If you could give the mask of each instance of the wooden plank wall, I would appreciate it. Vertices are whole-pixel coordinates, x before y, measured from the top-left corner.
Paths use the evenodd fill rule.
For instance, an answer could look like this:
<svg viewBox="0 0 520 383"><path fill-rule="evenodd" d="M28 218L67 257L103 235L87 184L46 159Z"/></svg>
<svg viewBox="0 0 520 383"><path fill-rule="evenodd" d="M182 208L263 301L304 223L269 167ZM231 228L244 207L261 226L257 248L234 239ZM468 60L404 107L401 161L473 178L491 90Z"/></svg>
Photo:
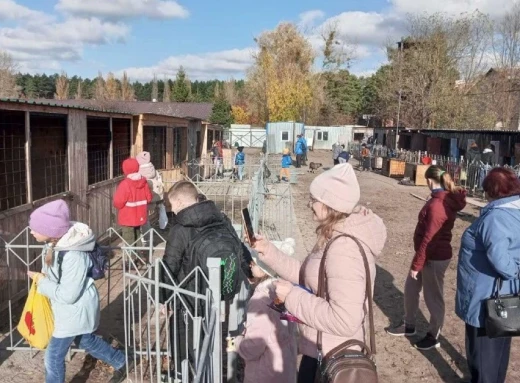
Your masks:
<svg viewBox="0 0 520 383"><path fill-rule="evenodd" d="M113 197L118 184L119 184L123 177L119 177L119 178L89 187L87 198L89 209L88 224L96 235L96 236L100 236L106 232L111 227L118 228L117 221L117 211L113 206Z"/></svg>
<svg viewBox="0 0 520 383"><path fill-rule="evenodd" d="M68 117L68 143L69 187L73 200L71 204L71 214L74 219L81 222L87 222L89 213L87 197L88 183L87 137L87 115L85 111L77 110L70 110Z"/></svg>

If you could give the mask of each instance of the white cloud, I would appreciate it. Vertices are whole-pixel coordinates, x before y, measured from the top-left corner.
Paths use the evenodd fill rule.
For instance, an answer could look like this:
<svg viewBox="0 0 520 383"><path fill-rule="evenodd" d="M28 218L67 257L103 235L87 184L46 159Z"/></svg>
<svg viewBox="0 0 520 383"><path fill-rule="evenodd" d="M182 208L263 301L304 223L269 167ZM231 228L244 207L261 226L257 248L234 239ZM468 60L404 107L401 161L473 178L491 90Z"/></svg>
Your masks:
<svg viewBox="0 0 520 383"><path fill-rule="evenodd" d="M471 13L477 10L492 16L501 16L514 4L518 2L518 0L434 0L391 0L391 3L395 12L402 14L407 13L433 13L440 12L452 15L457 15L463 13Z"/></svg>
<svg viewBox="0 0 520 383"><path fill-rule="evenodd" d="M300 14L299 16L299 20L298 25L303 29L314 27L316 22L324 18L325 17L325 13L323 11L319 10L311 10Z"/></svg>
<svg viewBox="0 0 520 383"><path fill-rule="evenodd" d="M40 62L52 63L52 68L56 67L56 62L71 61L77 61L81 59L84 45L100 45L115 42L123 42L129 34L129 29L126 25L119 23L112 23L93 18L89 19L80 19L72 18L60 23L50 23L34 24L29 27L22 26L13 28L0 28L0 49L9 52L20 64L22 68L37 68Z"/></svg>
<svg viewBox="0 0 520 383"><path fill-rule="evenodd" d="M118 75L122 75L123 71L126 71L129 77L133 79L149 81L156 75L160 77L166 76L172 78L175 76L180 66L184 67L190 79L195 80L203 80L219 78L241 77L253 61L254 48L245 48L212 52L200 54L193 54L173 56L169 57L155 65L147 67L133 67L124 69L117 72Z"/></svg>
<svg viewBox="0 0 520 383"><path fill-rule="evenodd" d="M153 0L59 0L56 9L71 15L86 17L96 17L117 20L132 18L145 17L155 19L161 19L184 18L189 16L188 10L175 1Z"/></svg>
<svg viewBox="0 0 520 383"><path fill-rule="evenodd" d="M12 0L0 0L0 20L3 21L8 20L12 20L26 22L46 22L54 19L50 16L42 12L33 10L26 7L18 4Z"/></svg>

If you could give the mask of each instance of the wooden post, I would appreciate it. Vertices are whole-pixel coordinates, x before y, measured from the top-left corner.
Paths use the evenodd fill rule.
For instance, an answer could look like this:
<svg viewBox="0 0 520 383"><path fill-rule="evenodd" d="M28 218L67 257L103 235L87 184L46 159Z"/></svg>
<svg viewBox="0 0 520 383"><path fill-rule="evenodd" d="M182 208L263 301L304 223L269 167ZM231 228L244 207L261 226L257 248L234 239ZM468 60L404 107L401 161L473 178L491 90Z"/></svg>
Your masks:
<svg viewBox="0 0 520 383"><path fill-rule="evenodd" d="M109 175L109 179L112 179L114 176L114 171L113 167L114 159L113 161L114 152L113 145L114 147L113 132L113 119L111 116L109 119L110 139L109 154L108 158L109 164L108 163Z"/></svg>
<svg viewBox="0 0 520 383"><path fill-rule="evenodd" d="M25 147L26 169L26 177L27 199L27 203L32 203L33 201L32 177L31 172L31 140L30 117L30 112L26 110L25 115Z"/></svg>

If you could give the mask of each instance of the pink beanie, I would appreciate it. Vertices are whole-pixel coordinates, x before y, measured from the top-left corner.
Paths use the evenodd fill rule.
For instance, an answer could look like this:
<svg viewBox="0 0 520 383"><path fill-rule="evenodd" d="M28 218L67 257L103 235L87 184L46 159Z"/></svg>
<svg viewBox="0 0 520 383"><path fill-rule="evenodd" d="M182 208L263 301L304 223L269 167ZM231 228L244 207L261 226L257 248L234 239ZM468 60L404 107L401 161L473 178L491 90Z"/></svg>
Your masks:
<svg viewBox="0 0 520 383"><path fill-rule="evenodd" d="M29 223L30 229L42 235L52 238L58 239L67 233L71 226L69 208L66 202L62 200L55 200L57 201L50 202L34 210L30 216Z"/></svg>
<svg viewBox="0 0 520 383"><path fill-rule="evenodd" d="M358 203L360 198L360 190L356 175L352 167L349 163L337 165L316 177L310 185L310 192L313 198L335 210L342 213L351 214Z"/></svg>
<svg viewBox="0 0 520 383"><path fill-rule="evenodd" d="M150 154L149 152L143 151L136 156L136 160L138 161L139 165L147 164L150 163L151 159Z"/></svg>

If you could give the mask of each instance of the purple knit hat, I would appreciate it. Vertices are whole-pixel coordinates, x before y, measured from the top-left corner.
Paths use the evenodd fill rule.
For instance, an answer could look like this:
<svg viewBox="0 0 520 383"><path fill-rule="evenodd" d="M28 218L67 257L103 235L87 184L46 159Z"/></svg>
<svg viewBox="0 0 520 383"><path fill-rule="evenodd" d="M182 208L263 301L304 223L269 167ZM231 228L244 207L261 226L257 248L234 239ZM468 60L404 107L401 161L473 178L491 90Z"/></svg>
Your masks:
<svg viewBox="0 0 520 383"><path fill-rule="evenodd" d="M57 200L46 204L38 208L30 215L29 224L30 229L42 235L52 238L58 239L67 233L71 226L69 208L66 202L62 200Z"/></svg>

